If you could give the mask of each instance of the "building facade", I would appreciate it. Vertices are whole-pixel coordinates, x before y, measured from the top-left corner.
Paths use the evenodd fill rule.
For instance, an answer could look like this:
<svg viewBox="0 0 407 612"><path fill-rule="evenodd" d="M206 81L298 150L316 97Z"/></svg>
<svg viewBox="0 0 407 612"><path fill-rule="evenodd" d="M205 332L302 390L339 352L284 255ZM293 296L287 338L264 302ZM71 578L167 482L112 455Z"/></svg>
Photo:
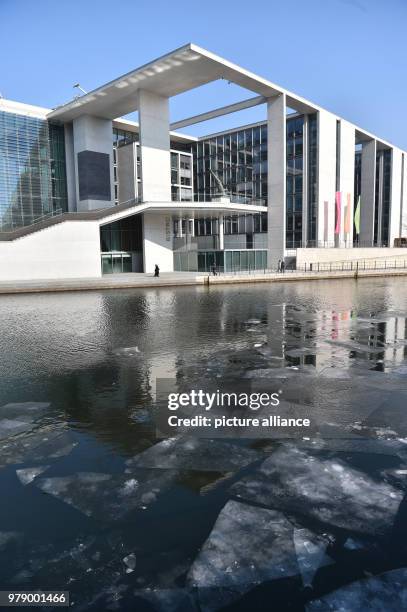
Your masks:
<svg viewBox="0 0 407 612"><path fill-rule="evenodd" d="M273 268L283 258L293 266L302 249L328 249L331 261L340 261L343 248L353 249L355 259L377 248L398 249L407 243L407 153L341 118L194 45L189 45L53 110L0 99L0 253L4 278L38 278L91 275L125 272L151 272L156 262L164 270L209 271L215 266L224 271ZM171 124L169 116L169 98L205 83L223 77L255 93L256 97ZM179 131L189 125L261 104L267 109L265 121L198 138ZM119 117L137 109L140 120L136 123ZM77 254L64 258L59 247L62 234L66 248ZM86 252L89 261L80 263Z"/></svg>

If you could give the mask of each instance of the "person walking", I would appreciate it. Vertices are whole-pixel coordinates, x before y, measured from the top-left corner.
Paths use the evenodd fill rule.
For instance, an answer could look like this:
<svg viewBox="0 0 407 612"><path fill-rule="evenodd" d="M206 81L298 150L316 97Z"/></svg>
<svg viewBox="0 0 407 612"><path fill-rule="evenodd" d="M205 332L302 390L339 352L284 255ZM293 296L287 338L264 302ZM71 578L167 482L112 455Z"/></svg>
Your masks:
<svg viewBox="0 0 407 612"><path fill-rule="evenodd" d="M280 269L283 274L285 271L285 261L283 260L281 260Z"/></svg>
<svg viewBox="0 0 407 612"><path fill-rule="evenodd" d="M160 270L158 265L156 263L154 271L154 277L159 277L159 274Z"/></svg>
<svg viewBox="0 0 407 612"><path fill-rule="evenodd" d="M215 276L217 275L216 264L214 263L211 267L212 275Z"/></svg>
<svg viewBox="0 0 407 612"><path fill-rule="evenodd" d="M281 271L281 265L282 263L280 258L278 261L277 268L277 272L280 273Z"/></svg>

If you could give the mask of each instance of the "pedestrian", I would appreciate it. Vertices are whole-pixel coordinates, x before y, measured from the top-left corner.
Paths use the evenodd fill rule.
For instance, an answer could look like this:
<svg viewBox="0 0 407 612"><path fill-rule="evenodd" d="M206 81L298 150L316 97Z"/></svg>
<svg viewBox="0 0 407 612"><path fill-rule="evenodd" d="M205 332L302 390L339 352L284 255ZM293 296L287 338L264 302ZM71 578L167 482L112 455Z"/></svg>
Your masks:
<svg viewBox="0 0 407 612"><path fill-rule="evenodd" d="M214 263L211 267L212 275L215 276L217 275L216 264Z"/></svg>
<svg viewBox="0 0 407 612"><path fill-rule="evenodd" d="M283 274L285 271L285 261L283 260L281 260L280 269Z"/></svg>
<svg viewBox="0 0 407 612"><path fill-rule="evenodd" d="M277 268L277 272L280 273L281 269L281 259L278 260Z"/></svg>
<svg viewBox="0 0 407 612"><path fill-rule="evenodd" d="M159 274L160 270L158 265L156 264L155 263L154 276L155 277L159 277Z"/></svg>

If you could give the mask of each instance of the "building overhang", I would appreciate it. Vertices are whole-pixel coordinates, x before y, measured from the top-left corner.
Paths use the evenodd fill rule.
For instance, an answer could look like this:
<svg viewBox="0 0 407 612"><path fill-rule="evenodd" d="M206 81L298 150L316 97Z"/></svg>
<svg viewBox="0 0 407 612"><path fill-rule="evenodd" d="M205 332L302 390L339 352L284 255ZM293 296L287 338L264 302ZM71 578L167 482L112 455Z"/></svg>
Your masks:
<svg viewBox="0 0 407 612"><path fill-rule="evenodd" d="M205 202L148 202L139 204L117 211L113 209L109 216L104 209L104 216L100 220L100 225L104 225L132 215L143 213L149 213L171 215L188 218L204 218L210 216L224 214L224 215L267 212L267 206L260 206L248 204Z"/></svg>
<svg viewBox="0 0 407 612"><path fill-rule="evenodd" d="M91 115L112 120L138 110L138 91L144 89L163 97L169 98L216 80L224 79L266 98L271 98L283 94L287 95L287 106L301 112L314 112L319 107L265 79L254 74L196 45L190 43L124 75L50 112L47 118L68 122L84 114Z"/></svg>

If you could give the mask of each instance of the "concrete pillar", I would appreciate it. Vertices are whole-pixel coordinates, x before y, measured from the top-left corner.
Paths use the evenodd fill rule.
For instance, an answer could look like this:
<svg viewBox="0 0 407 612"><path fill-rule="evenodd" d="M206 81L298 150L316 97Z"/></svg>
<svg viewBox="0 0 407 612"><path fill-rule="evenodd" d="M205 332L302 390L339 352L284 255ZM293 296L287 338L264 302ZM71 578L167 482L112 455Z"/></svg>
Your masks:
<svg viewBox="0 0 407 612"><path fill-rule="evenodd" d="M220 215L218 220L219 236L219 242L218 246L219 250L224 250L224 216Z"/></svg>
<svg viewBox="0 0 407 612"><path fill-rule="evenodd" d="M83 115L73 120L73 141L74 149L77 210L82 211L106 208L114 205L113 184L113 152L112 121L87 115Z"/></svg>
<svg viewBox="0 0 407 612"><path fill-rule="evenodd" d="M153 273L156 263L162 272L173 271L173 255L171 235L171 216L155 213L143 213L143 248L144 272L149 273Z"/></svg>
<svg viewBox="0 0 407 612"><path fill-rule="evenodd" d="M77 211L76 179L75 170L74 139L73 141L73 126L71 122L64 125L65 152L67 189L68 211L73 212Z"/></svg>
<svg viewBox="0 0 407 612"><path fill-rule="evenodd" d="M335 116L328 112L320 110L318 113L318 200L317 223L317 242L322 245L326 242L332 247L334 243L335 217L336 169L336 132L337 120Z"/></svg>
<svg viewBox="0 0 407 612"><path fill-rule="evenodd" d="M267 146L268 156L268 267L276 267L278 260L284 257L286 237L286 98L284 93L267 101L267 134L268 142Z"/></svg>
<svg viewBox="0 0 407 612"><path fill-rule="evenodd" d="M392 152L391 188L390 210L389 229L389 246L394 247L394 239L401 236L400 231L401 204L402 192L402 153L400 149L393 147Z"/></svg>
<svg viewBox="0 0 407 612"><path fill-rule="evenodd" d="M142 201L147 202L171 202L170 142L169 129L169 108L168 99L148 91L140 90L138 94L138 101L140 132L140 143L142 186Z"/></svg>
<svg viewBox="0 0 407 612"><path fill-rule="evenodd" d="M119 204L130 202L137 198L137 172L136 149L136 143L131 143L117 148L116 152L117 158L118 199Z"/></svg>
<svg viewBox="0 0 407 612"><path fill-rule="evenodd" d="M402 159L402 186L401 201L400 228L400 236L407 237L407 154L403 152Z"/></svg>
<svg viewBox="0 0 407 612"><path fill-rule="evenodd" d="M339 244L345 246L352 246L353 242L354 194L355 164L355 129L348 121L340 120L340 190L342 194L341 229ZM349 232L345 234L346 224L346 215L348 215L349 227ZM347 211L348 204L350 209Z"/></svg>
<svg viewBox="0 0 407 612"><path fill-rule="evenodd" d="M376 162L376 141L373 140L363 143L362 148L361 186L361 207L360 240L360 246L369 246L373 245L374 237L374 223L375 201Z"/></svg>

